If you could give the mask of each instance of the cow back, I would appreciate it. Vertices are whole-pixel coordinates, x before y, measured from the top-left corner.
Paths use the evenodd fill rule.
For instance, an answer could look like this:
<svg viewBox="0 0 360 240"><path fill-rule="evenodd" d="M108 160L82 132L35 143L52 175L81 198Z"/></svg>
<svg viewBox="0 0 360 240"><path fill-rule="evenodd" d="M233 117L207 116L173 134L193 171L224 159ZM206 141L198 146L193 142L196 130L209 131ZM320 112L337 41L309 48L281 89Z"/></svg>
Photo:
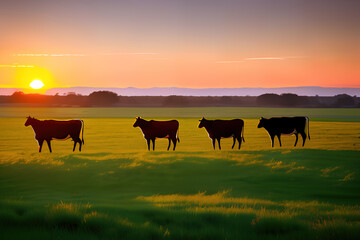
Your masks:
<svg viewBox="0 0 360 240"><path fill-rule="evenodd" d="M146 125L146 127L140 127L143 132L146 138L163 138L167 137L176 136L179 126L179 122L176 120L164 121L160 121L150 120Z"/></svg>
<svg viewBox="0 0 360 240"><path fill-rule="evenodd" d="M39 135L45 139L65 139L69 137L70 136L79 136L81 130L82 124L81 120L58 121L54 120L46 120L41 122L41 124L36 131L36 135L38 136Z"/></svg>
<svg viewBox="0 0 360 240"><path fill-rule="evenodd" d="M210 137L213 138L226 138L234 136L238 137L242 137L241 136L242 129L244 125L244 121L241 119L235 119L231 120L209 120L209 122L208 126L204 126L208 132Z"/></svg>
<svg viewBox="0 0 360 240"><path fill-rule="evenodd" d="M307 117L273 117L275 118L270 118L265 120L264 124L264 128L269 131L279 133L286 134L290 134L294 132L303 132L305 128L307 119L305 118Z"/></svg>

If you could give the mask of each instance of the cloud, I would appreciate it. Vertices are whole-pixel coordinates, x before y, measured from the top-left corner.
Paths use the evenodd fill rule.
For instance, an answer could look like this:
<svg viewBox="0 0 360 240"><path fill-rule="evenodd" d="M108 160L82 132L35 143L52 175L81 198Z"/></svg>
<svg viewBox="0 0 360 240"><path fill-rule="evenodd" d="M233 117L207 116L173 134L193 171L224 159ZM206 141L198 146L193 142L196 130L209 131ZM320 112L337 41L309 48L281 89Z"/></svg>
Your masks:
<svg viewBox="0 0 360 240"><path fill-rule="evenodd" d="M215 62L217 63L240 63L248 61L265 60L285 60L292 59L305 58L302 56L288 56L286 57L253 57L245 58L241 60L234 60L220 61Z"/></svg>
<svg viewBox="0 0 360 240"><path fill-rule="evenodd" d="M24 57L69 57L76 56L74 57L83 56L88 56L84 54L67 54L69 53L61 54L57 54L41 53L22 53L20 54L14 54L11 56Z"/></svg>
<svg viewBox="0 0 360 240"><path fill-rule="evenodd" d="M227 63L240 63L245 61L242 60L234 60L230 61L217 61L216 63L226 64Z"/></svg>
<svg viewBox="0 0 360 240"><path fill-rule="evenodd" d="M155 60L159 61L164 60L169 60L169 58L145 58L145 60Z"/></svg>
<svg viewBox="0 0 360 240"><path fill-rule="evenodd" d="M107 53L93 54L73 53L23 53L13 54L10 56L17 57L76 57L95 56L107 56L126 55L158 55L161 53L151 52L115 52L113 53Z"/></svg>
<svg viewBox="0 0 360 240"><path fill-rule="evenodd" d="M0 68L33 68L36 66L31 65L27 65L15 64L7 64L3 65L0 65Z"/></svg>
<svg viewBox="0 0 360 240"><path fill-rule="evenodd" d="M243 59L246 61L253 60L283 60L286 58L278 57L259 57L255 58L247 58Z"/></svg>
<svg viewBox="0 0 360 240"><path fill-rule="evenodd" d="M132 53L125 53L128 55L157 55L161 53L147 52L134 52Z"/></svg>

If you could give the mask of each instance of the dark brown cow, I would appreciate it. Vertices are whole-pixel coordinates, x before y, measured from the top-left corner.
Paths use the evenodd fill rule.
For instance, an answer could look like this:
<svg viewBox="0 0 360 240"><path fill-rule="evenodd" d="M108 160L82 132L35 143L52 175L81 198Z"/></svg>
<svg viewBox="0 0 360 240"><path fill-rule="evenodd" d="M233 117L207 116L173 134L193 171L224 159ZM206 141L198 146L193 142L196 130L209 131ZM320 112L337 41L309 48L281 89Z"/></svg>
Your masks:
<svg viewBox="0 0 360 240"><path fill-rule="evenodd" d="M243 135L244 127L244 122L242 119L224 120L208 120L204 118L198 121L200 121L198 128L199 127L200 128L205 127L206 131L207 131L209 136L212 140L213 147L215 150L215 143L216 139L218 142L219 148L221 151L220 139L223 138L228 138L233 137L233 141L232 150L234 147L237 139L239 143L239 150L241 146L241 142L243 141L245 142Z"/></svg>
<svg viewBox="0 0 360 240"><path fill-rule="evenodd" d="M50 141L54 139L65 140L71 137L74 142L73 152L74 151L77 143L79 143L79 151L81 151L81 147L84 142L83 136L84 130L84 124L82 120L70 120L66 121L46 120L40 120L33 118L29 116L26 121L25 126L32 126L35 133L35 138L38 142L39 146L39 152L41 152L42 147L44 140L47 142L50 152L52 152L51 145ZM82 128L82 139L80 139L80 134Z"/></svg>
<svg viewBox="0 0 360 240"><path fill-rule="evenodd" d="M281 138L280 140L281 135L290 135L295 134L296 138L294 146L296 146L298 139L299 132L302 136L303 142L302 146L304 146L307 136L310 141L309 126L309 118L305 116L298 117L275 117L267 119L265 118L260 118L260 121L258 125L258 128L264 127L270 135L272 147L274 147L274 137L277 136L281 147ZM308 136L306 133L306 125L307 126Z"/></svg>
<svg viewBox="0 0 360 240"><path fill-rule="evenodd" d="M169 142L169 144L167 150L169 150L172 141L174 146L172 150L175 150L177 141L180 142L178 135L179 122L177 120L163 121L158 121L152 120L148 121L141 118L142 117L137 117L133 127L140 127L141 130L147 142L148 150L150 150L150 140L152 141L153 145L153 150L155 150L155 139L158 138L168 138Z"/></svg>

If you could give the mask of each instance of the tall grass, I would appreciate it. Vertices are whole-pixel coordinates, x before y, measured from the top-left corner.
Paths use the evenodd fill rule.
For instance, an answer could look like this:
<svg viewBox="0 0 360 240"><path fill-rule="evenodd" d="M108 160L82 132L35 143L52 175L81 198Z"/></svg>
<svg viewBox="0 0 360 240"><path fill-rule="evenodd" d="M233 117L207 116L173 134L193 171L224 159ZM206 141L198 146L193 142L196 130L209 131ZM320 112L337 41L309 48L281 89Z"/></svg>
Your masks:
<svg viewBox="0 0 360 240"><path fill-rule="evenodd" d="M42 154L38 153L33 131L23 126L25 118L0 118L1 133L0 141L0 239L360 239L360 217L359 203L360 169L359 154L360 140L359 112L320 110L292 110L285 114L309 116L319 118L330 116L334 118L310 122L311 140L303 147L293 147L294 137L282 137L284 147L271 148L266 131L256 127L258 120L254 119L261 109L230 108L220 109L187 109L139 109L85 109L26 109L30 115L46 118L85 118L85 145L81 153L72 153L72 141L53 141L53 154L48 153L45 145ZM231 150L232 139L222 139L222 151L212 149L211 143L205 131L197 128L198 120L195 116L205 113L213 117L236 117L249 116L245 120L245 142L240 150ZM156 140L156 152L148 152L140 130L132 127L134 120L130 114L152 117L180 118L180 142L175 152L165 150L167 146L167 140ZM283 115L283 109L277 109L266 114ZM12 116L23 114L24 109L13 109ZM96 118L103 114L110 118ZM352 122L342 122L343 117Z"/></svg>

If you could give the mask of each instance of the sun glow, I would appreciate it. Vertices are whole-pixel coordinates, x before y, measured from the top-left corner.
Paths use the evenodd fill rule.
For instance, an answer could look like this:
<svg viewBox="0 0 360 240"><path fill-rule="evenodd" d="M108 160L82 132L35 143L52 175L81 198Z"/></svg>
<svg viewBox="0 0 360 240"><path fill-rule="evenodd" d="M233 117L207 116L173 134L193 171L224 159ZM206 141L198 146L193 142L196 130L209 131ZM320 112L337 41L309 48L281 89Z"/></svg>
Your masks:
<svg viewBox="0 0 360 240"><path fill-rule="evenodd" d="M14 85L13 87L22 89L24 93L32 93L43 94L50 88L54 87L54 79L51 73L48 69L43 68L34 66L35 67L29 68L30 67L19 68L15 68L16 72L15 78Z"/></svg>
<svg viewBox="0 0 360 240"><path fill-rule="evenodd" d="M30 83L30 87L34 89L39 89L43 87L44 85L42 81L37 79L35 80L34 80Z"/></svg>

